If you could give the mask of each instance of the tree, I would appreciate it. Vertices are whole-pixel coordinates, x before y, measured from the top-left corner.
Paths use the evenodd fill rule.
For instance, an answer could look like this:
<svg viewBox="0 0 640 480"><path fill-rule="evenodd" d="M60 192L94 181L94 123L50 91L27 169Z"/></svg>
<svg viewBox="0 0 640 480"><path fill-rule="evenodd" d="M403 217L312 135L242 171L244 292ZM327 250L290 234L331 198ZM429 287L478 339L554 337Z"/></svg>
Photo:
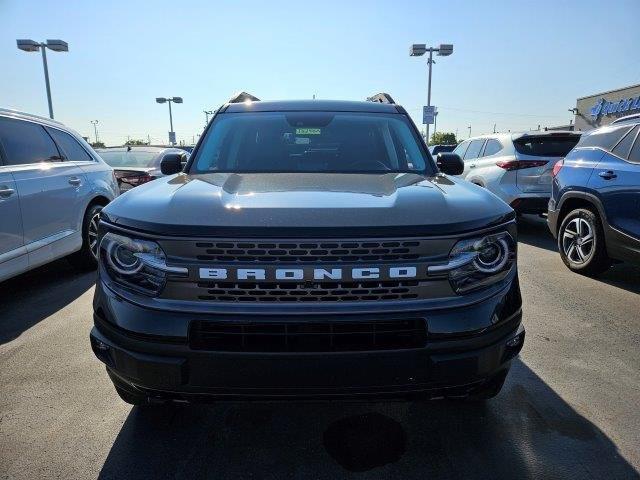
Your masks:
<svg viewBox="0 0 640 480"><path fill-rule="evenodd" d="M104 148L106 147L104 143L100 141L95 141L97 142L92 142L90 145L94 148Z"/></svg>
<svg viewBox="0 0 640 480"><path fill-rule="evenodd" d="M456 137L454 133L450 132L435 132L431 137L429 144L432 145L456 145L457 143Z"/></svg>
<svg viewBox="0 0 640 480"><path fill-rule="evenodd" d="M131 139L124 143L125 146L140 146L147 145L147 142L137 139Z"/></svg>

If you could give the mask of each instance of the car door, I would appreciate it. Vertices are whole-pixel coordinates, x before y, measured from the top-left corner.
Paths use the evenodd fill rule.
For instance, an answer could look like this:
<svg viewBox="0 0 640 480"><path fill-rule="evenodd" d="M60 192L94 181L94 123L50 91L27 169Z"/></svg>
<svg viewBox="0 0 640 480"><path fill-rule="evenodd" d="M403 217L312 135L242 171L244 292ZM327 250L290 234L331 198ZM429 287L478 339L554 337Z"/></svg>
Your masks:
<svg viewBox="0 0 640 480"><path fill-rule="evenodd" d="M603 206L609 225L618 230L636 239L640 239L640 126L635 126L609 151L604 154L597 165L593 170L588 185L589 189L596 192Z"/></svg>
<svg viewBox="0 0 640 480"><path fill-rule="evenodd" d="M23 232L19 201L15 182L8 166L3 165L2 159L0 157L0 281L1 281L23 271L27 268L28 260L24 245Z"/></svg>
<svg viewBox="0 0 640 480"><path fill-rule="evenodd" d="M19 197L25 247L29 253L29 265L34 266L76 250L81 244L81 236L77 229L77 212L79 200L79 192L84 182L81 169L72 162L65 162L53 140L42 125L30 121L12 118L0 117L0 137L5 155L5 163L10 166Z"/></svg>

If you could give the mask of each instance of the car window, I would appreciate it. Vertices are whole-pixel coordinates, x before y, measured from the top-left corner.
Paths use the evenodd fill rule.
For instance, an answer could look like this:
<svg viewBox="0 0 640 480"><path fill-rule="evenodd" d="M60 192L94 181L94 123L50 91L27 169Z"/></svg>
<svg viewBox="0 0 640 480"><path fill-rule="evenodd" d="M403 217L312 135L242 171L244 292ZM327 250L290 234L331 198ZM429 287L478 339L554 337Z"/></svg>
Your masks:
<svg viewBox="0 0 640 480"><path fill-rule="evenodd" d="M478 139L472 141L464 156L465 160L469 159L473 159L478 157L485 141L484 139Z"/></svg>
<svg viewBox="0 0 640 480"><path fill-rule="evenodd" d="M114 168L123 167L155 167L158 155L158 151L145 151L132 149L131 151L121 150L97 150L98 155L109 165Z"/></svg>
<svg viewBox="0 0 640 480"><path fill-rule="evenodd" d="M404 115L380 113L340 112L254 112L250 113L224 113L216 116L192 164L190 173L225 172L282 172L353 173L406 172L426 170L428 158L409 119Z"/></svg>
<svg viewBox="0 0 640 480"><path fill-rule="evenodd" d="M464 158L464 155L470 143L470 141L465 141L461 143L451 152L456 154L461 157L459 158Z"/></svg>
<svg viewBox="0 0 640 480"><path fill-rule="evenodd" d="M503 145L496 139L488 139L483 153L483 156L490 156L495 154L499 152L503 149Z"/></svg>
<svg viewBox="0 0 640 480"><path fill-rule="evenodd" d="M524 155L537 156L564 157L574 148L579 141L580 135L542 135L538 136L532 135L527 136L514 140L514 146L517 152Z"/></svg>
<svg viewBox="0 0 640 480"><path fill-rule="evenodd" d="M612 125L600 128L599 128L583 134L576 147L598 147L610 151L613 146L617 144L620 139L634 126L632 125Z"/></svg>
<svg viewBox="0 0 640 480"><path fill-rule="evenodd" d="M52 139L42 126L35 123L0 117L0 140L4 148L6 156L5 163L8 165L19 165L43 162L60 161L59 153L55 144Z"/></svg>
<svg viewBox="0 0 640 480"><path fill-rule="evenodd" d="M631 162L638 164L640 164L640 136L637 136L635 142L635 143L629 154L628 159Z"/></svg>
<svg viewBox="0 0 640 480"><path fill-rule="evenodd" d="M613 147L612 153L622 158L627 158L629 153L637 134L639 126L636 126L622 138L614 148Z"/></svg>
<svg viewBox="0 0 640 480"><path fill-rule="evenodd" d="M64 152L66 159L72 161L93 161L93 159L79 143L70 135L65 132L55 129L49 127L48 131Z"/></svg>

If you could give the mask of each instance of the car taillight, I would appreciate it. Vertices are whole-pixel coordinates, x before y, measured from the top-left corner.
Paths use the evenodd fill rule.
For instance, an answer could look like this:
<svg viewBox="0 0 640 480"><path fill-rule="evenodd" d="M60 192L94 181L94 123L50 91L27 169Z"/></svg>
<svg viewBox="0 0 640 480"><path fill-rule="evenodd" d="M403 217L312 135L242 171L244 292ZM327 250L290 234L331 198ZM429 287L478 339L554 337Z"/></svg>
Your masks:
<svg viewBox="0 0 640 480"><path fill-rule="evenodd" d="M555 177L559 173L562 168L564 163L564 159L560 159L554 166L552 172L552 176Z"/></svg>
<svg viewBox="0 0 640 480"><path fill-rule="evenodd" d="M156 178L146 173L139 175L130 175L122 174L119 176L119 180L124 183L126 183L134 187L147 183L155 179Z"/></svg>
<svg viewBox="0 0 640 480"><path fill-rule="evenodd" d="M514 160L510 161L500 161L496 162L497 166L504 169L508 171L523 169L528 168L540 167L545 165L549 162L546 160Z"/></svg>

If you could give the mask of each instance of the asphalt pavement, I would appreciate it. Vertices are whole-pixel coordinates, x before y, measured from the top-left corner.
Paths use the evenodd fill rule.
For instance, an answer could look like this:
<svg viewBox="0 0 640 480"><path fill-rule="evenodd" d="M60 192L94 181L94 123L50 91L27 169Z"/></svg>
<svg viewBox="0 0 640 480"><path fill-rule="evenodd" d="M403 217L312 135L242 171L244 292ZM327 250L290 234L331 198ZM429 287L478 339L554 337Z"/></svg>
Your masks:
<svg viewBox="0 0 640 480"><path fill-rule="evenodd" d="M640 267L617 265L597 280L572 274L562 263L543 220L527 216L520 225L519 265L527 340L500 396L482 405L442 401L422 403L393 402L377 403L228 403L148 410L127 406L117 396L101 364L93 357L88 340L95 273L77 274L63 260L0 284L0 479L74 478L195 478L432 479L517 478L628 479L640 477Z"/></svg>

